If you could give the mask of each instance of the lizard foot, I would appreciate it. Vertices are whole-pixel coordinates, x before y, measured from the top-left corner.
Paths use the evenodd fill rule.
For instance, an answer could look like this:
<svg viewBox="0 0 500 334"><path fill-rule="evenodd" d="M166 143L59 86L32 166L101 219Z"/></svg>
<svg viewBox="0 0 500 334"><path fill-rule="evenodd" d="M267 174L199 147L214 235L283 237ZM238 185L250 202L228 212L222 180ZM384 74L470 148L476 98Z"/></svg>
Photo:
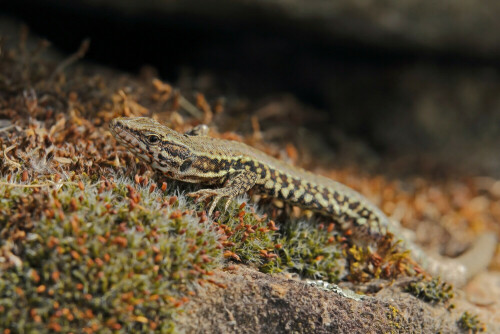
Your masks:
<svg viewBox="0 0 500 334"><path fill-rule="evenodd" d="M226 211L231 201L234 197L234 195L228 193L222 189L203 189L187 194L187 196L192 197L198 197L196 201L199 202L205 201L206 199L212 197L216 197L212 201L208 214L209 217L212 216L213 211L214 211L217 204L222 198L227 197L227 201L225 207Z"/></svg>

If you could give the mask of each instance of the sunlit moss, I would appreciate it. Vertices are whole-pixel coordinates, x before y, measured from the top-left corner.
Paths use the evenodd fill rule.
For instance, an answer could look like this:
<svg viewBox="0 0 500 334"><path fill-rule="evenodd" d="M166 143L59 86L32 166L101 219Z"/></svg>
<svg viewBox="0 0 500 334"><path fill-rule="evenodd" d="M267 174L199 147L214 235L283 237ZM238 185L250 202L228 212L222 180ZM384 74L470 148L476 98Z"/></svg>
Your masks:
<svg viewBox="0 0 500 334"><path fill-rule="evenodd" d="M390 232L383 236L372 246L360 246L354 243L343 251L343 256L348 260L349 268L347 278L353 282L366 282L376 278L391 279L402 276L412 276L416 272L413 268L410 251L404 249L400 246L400 242Z"/></svg>
<svg viewBox="0 0 500 334"><path fill-rule="evenodd" d="M486 327L484 323L483 323L479 320L477 315L474 315L466 311L462 315L458 321L458 326L469 333L477 333L484 332L486 331Z"/></svg>
<svg viewBox="0 0 500 334"><path fill-rule="evenodd" d="M297 272L304 277L326 280L332 282L338 281L345 265L345 261L338 261L342 253L340 248L341 244L338 240L337 235L332 226L325 227L321 224L314 224L314 222L294 221L282 226L281 235L276 242L281 246L277 249L280 256L281 267Z"/></svg>
<svg viewBox="0 0 500 334"><path fill-rule="evenodd" d="M392 327L399 333L402 329L402 323L404 319L402 315L401 316L401 312L396 306L390 305L389 304L387 313L386 314L387 319Z"/></svg>
<svg viewBox="0 0 500 334"><path fill-rule="evenodd" d="M80 183L67 182L61 186L47 188L36 194L29 188L1 187L0 220L2 231L9 225L9 218L27 208L15 204L23 196L29 195L42 198L44 207L39 221L35 221L22 240L1 240L0 245L4 250L10 247L14 256L20 260L19 265L14 264L0 272L0 322L3 328L17 332L44 331L68 332L77 329L87 332L137 331L144 332L173 332L173 316L179 307L188 301L190 288L221 260L217 233L201 224L194 205L165 195L161 190L151 188L151 184L137 185L122 177L117 180L103 180L91 183L87 178Z"/></svg>
<svg viewBox="0 0 500 334"><path fill-rule="evenodd" d="M454 297L453 287L449 284L441 281L439 277L428 280L424 279L417 282L413 282L408 285L405 290L413 295L418 298L426 302L433 304L444 303L448 301Z"/></svg>
<svg viewBox="0 0 500 334"><path fill-rule="evenodd" d="M299 273L302 277L327 280L331 282L338 281L340 272L344 269L344 264L338 261L340 255L339 244L335 238L335 233L332 228L326 228L313 222L294 220L279 226L265 215L255 214L255 207L247 204L240 199L231 204L227 212L222 215L218 221L219 226L226 239L222 244L226 246L225 254L227 258L258 266L261 271L269 273L287 271Z"/></svg>

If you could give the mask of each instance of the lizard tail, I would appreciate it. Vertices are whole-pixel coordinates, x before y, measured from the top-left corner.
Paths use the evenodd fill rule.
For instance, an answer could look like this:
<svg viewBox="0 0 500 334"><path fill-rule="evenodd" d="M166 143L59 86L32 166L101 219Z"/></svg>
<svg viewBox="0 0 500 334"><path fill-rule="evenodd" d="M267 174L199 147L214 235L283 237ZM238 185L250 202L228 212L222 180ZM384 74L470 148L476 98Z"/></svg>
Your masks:
<svg viewBox="0 0 500 334"><path fill-rule="evenodd" d="M421 249L412 247L412 253L415 259L420 262L431 275L439 276L446 281L452 283L458 287L465 285L473 276L486 269L493 257L497 246L497 237L492 233L485 233L477 238L468 251L458 257L452 259L440 257L431 257L425 254Z"/></svg>
<svg viewBox="0 0 500 334"><path fill-rule="evenodd" d="M477 239L469 250L460 256L454 259L459 263L465 266L467 270L466 273L466 280L470 279L475 275L487 268L493 257L497 246L497 237L492 233L485 233L478 237Z"/></svg>

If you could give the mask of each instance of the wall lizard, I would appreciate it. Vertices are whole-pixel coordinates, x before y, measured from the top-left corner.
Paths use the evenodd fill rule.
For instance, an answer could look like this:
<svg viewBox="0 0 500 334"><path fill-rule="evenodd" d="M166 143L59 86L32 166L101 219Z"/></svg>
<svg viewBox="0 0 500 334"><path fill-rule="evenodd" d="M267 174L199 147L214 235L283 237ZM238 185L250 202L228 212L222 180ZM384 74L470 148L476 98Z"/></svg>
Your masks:
<svg viewBox="0 0 500 334"><path fill-rule="evenodd" d="M380 209L359 193L336 181L287 164L243 143L215 138L207 136L208 128L201 125L184 134L179 133L150 118L138 117L135 118L115 118L110 123L110 131L118 141L153 168L163 173L170 178L192 183L199 183L216 186L212 188L199 190L187 195L197 197L199 202L213 197L208 213L211 216L218 202L223 198L227 198L226 209L231 200L253 188L259 193L266 194L303 208L312 210L331 217L338 223L352 227L357 236L367 240L380 237L389 232L402 241L403 246L411 250L412 257L431 274L438 274L457 285L461 285L477 272L485 268L493 255L497 240L492 234L486 234L479 238L469 252L456 259L439 259L426 255L424 251L405 236L398 223L390 220Z"/></svg>

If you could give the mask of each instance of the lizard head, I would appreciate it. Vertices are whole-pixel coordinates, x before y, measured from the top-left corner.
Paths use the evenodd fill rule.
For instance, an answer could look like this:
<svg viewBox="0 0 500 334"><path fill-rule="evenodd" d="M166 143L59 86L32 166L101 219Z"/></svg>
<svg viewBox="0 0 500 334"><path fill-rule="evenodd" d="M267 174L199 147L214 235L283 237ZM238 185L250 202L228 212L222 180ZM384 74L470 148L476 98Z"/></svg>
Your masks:
<svg viewBox="0 0 500 334"><path fill-rule="evenodd" d="M186 164L191 164L190 161L193 154L188 144L189 138L161 124L152 118L142 117L136 117L132 118L124 117L112 119L109 126L111 132L118 142L144 161L148 163L154 168L169 174L173 178L181 179L182 172Z"/></svg>

